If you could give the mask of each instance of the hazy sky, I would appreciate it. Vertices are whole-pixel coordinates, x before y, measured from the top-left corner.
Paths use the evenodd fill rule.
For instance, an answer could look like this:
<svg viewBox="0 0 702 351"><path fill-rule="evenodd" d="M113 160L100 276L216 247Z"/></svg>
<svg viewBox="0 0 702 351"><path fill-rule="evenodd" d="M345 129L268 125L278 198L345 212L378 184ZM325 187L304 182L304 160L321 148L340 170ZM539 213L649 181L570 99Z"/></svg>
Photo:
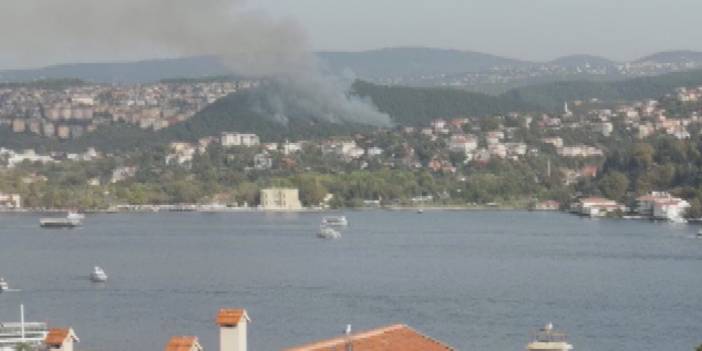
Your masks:
<svg viewBox="0 0 702 351"><path fill-rule="evenodd" d="M686 49L702 51L702 0L355 0L351 1L331 0L248 0L248 7L266 12L275 18L290 18L305 30L310 47L316 50L362 50L393 46L419 46L449 48L478 51L523 59L548 60L559 56L578 53L594 54L620 60L632 59L661 50ZM122 60L170 55L166 52L147 46L122 41L114 47L97 51L89 47L72 47L52 56L36 50L36 44L5 40L0 37L0 68L41 65L60 62ZM21 16L21 22L30 24L24 27L2 28L2 36L7 38L17 31L24 31L34 36L43 36L41 32L33 32L36 19L29 12L15 13L23 0L1 0L0 13L6 16ZM117 3L121 0L100 0L96 3ZM75 0L45 0L69 3Z"/></svg>
<svg viewBox="0 0 702 351"><path fill-rule="evenodd" d="M257 0L260 6L277 15L289 15L298 19L307 30L313 46L318 49L353 50L391 46L423 46L453 48L486 52L520 58L542 60L575 53L589 53L622 60L634 58L661 50L682 49L702 50L702 0L364 0L344 1L322 0Z"/></svg>

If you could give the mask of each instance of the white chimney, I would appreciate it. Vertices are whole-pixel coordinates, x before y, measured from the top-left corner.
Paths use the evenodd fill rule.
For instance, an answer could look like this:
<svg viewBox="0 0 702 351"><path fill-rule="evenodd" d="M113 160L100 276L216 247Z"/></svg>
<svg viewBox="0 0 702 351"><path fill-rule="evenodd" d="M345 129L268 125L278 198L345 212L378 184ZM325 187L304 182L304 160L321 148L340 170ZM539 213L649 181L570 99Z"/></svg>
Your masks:
<svg viewBox="0 0 702 351"><path fill-rule="evenodd" d="M220 327L220 351L247 351L247 325L251 321L245 309L221 309L218 314L217 319L217 323Z"/></svg>

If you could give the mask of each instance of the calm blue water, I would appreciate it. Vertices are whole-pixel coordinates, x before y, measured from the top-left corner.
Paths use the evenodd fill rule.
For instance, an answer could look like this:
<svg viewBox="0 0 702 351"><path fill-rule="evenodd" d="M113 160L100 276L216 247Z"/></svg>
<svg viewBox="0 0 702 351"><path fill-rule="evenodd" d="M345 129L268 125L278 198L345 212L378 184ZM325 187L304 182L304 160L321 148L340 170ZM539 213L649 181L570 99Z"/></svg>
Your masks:
<svg viewBox="0 0 702 351"><path fill-rule="evenodd" d="M381 211L359 212L345 212L351 224L340 241L319 241L314 235L323 214L220 214L174 213L88 216L85 227L77 230L41 230L36 215L0 215L0 274L22 292L0 294L0 321L16 320L20 303L25 303L28 320L48 321L53 326L73 326L81 338L80 349L101 351L160 350L171 335L198 335L206 350L218 350L217 328L213 318L220 307L247 307L253 320L249 336L251 350L273 350L338 335L349 322L357 331L402 321L461 350L523 350L531 332L549 321L568 332L576 350L618 351L691 350L702 342L702 239L693 239L698 227L634 221L590 220L557 213L501 212L395 212ZM95 264L103 266L111 278L103 288L94 286L85 278Z"/></svg>

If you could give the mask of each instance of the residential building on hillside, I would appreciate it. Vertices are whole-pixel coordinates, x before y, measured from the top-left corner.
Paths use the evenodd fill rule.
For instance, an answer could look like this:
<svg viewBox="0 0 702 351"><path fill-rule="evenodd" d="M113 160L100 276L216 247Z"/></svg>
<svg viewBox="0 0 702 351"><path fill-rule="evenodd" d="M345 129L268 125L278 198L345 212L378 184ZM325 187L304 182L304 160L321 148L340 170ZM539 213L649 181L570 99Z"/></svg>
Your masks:
<svg viewBox="0 0 702 351"><path fill-rule="evenodd" d="M233 133L228 133L224 132L226 133L222 133L220 140L221 145L225 147L240 146L245 146L249 147L252 146L256 146L260 144L260 138L255 134Z"/></svg>

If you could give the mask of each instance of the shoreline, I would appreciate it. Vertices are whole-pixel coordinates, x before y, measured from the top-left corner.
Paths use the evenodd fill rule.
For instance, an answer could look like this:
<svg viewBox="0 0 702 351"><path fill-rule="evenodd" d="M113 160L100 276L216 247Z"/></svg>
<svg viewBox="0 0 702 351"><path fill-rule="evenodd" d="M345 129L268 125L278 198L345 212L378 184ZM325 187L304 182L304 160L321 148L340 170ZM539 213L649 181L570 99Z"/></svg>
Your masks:
<svg viewBox="0 0 702 351"><path fill-rule="evenodd" d="M0 214L64 214L68 212L78 212L86 214L137 214L160 213L203 213L207 214L248 213L279 214L314 213L336 213L344 211L379 211L402 212L435 211L458 212L462 211L469 212L487 211L498 212L524 212L547 213L557 213L575 216L583 218L625 220L629 221L672 222L638 215L627 215L620 217L587 217L565 210L541 209L531 209L519 207L497 206L459 206L455 205L439 206L392 206L332 208L306 208L290 210L274 210L255 207L216 207L187 205L188 207L169 205L151 205L147 206L124 207L112 209L88 209L76 211L75 209L55 209L33 208L12 209L0 208ZM694 225L702 224L702 219L691 219L679 224Z"/></svg>

